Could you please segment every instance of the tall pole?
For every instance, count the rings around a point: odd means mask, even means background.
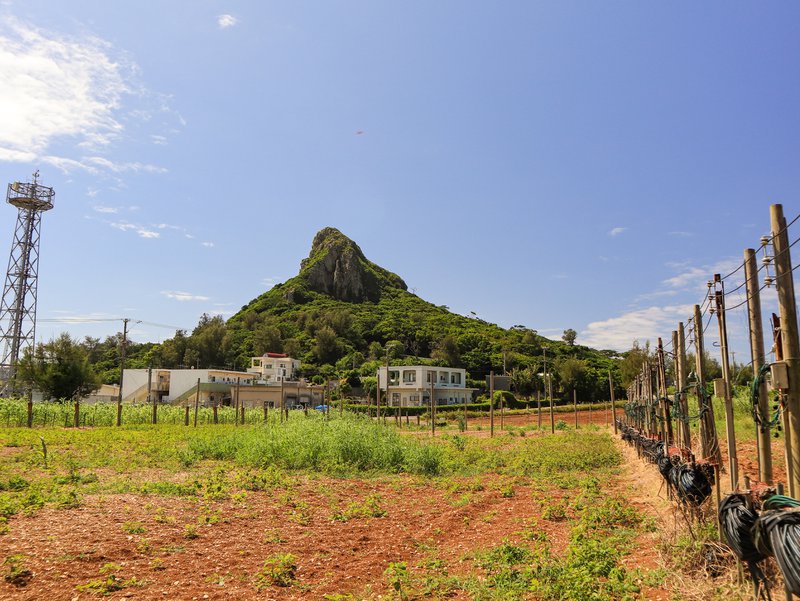
[[[738,460],[734,424],[733,403],[731,391],[732,390],[730,372],[724,292],[724,282],[722,282],[720,274],[714,274],[715,282],[723,288],[715,291],[714,296],[718,322],[720,342],[721,362],[724,385],[724,397],[726,421],[726,435],[728,448],[731,490],[738,490]]]
[[[780,311],[781,337],[783,360],[787,367],[789,388],[785,393],[785,402],[788,430],[786,434],[787,456],[787,471],[789,475],[789,495],[796,498],[800,491],[800,338],[798,337],[797,314],[788,232],[781,204],[771,205],[771,227],[773,236],[775,279]]]
[[[685,328],[683,322],[679,322],[677,333],[677,342],[674,348],[676,349],[676,381],[677,389],[680,393],[678,399],[683,417],[680,424],[682,444],[686,449],[691,449],[691,435],[688,417],[688,396],[686,391],[688,374],[686,349]]]
[[[123,336],[121,344],[121,357],[120,368],[119,389],[117,403],[117,412],[116,425],[121,427],[122,417],[122,399],[123,381],[126,357],[127,335],[127,326],[130,319],[125,317],[123,320]]]
[[[754,379],[760,374],[762,368],[766,362],[761,313],[760,293],[755,249],[745,249],[744,254],[747,303],[749,322],[751,355]],[[769,417],[769,403],[767,385],[765,378],[761,378],[759,389],[758,406],[759,424],[757,430],[759,469],[759,478],[761,482],[772,484],[772,465]]]
[[[490,413],[490,437],[493,437],[494,433],[494,405],[493,401],[494,395],[494,370],[490,371],[489,384],[489,391]]]

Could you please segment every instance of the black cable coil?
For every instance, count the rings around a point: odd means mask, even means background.
[[[761,513],[752,531],[754,545],[760,554],[774,556],[783,575],[787,589],[795,595],[800,595],[800,512],[794,508],[787,510],[769,510]]]
[[[723,499],[719,507],[719,515],[720,527],[727,543],[739,559],[746,562],[752,578],[757,584],[759,590],[768,590],[768,580],[758,564],[768,556],[758,549],[753,539],[753,529],[759,519],[758,513],[746,505],[746,495],[741,493],[731,493]]]

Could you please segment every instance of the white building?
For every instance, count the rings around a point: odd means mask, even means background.
[[[269,383],[296,380],[296,374],[300,367],[301,362],[284,354],[278,353],[265,353],[262,357],[251,357],[251,366],[247,371],[252,374],[257,374],[259,379]]]
[[[254,374],[230,370],[212,369],[152,369],[148,376],[148,369],[126,369],[124,372],[122,394],[123,401],[138,403],[148,401],[148,380],[150,384],[149,393],[151,399],[161,402],[173,402],[186,395],[189,391],[197,390],[198,379],[201,385],[201,395],[205,403],[224,404],[230,397],[231,386],[253,386],[255,378]]]
[[[472,399],[473,393],[476,389],[466,387],[466,369],[452,368],[416,365],[418,366],[389,366],[388,371],[388,396],[388,406],[429,406],[432,391],[435,405],[445,405],[469,403]],[[379,388],[386,394],[387,386],[387,367],[379,367],[377,375]]]

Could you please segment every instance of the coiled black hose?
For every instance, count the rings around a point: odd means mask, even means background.
[[[758,549],[753,539],[753,529],[759,518],[758,512],[747,507],[745,494],[739,493],[731,493],[723,499],[719,507],[719,515],[720,527],[727,543],[739,559],[746,562],[750,573],[757,587],[757,591],[765,590],[769,596],[768,590],[769,584],[765,574],[757,564],[768,556]]]
[[[688,464],[680,464],[672,468],[669,473],[670,484],[671,484],[681,502],[699,506],[710,496],[712,489],[713,477],[709,479],[708,471],[700,465],[693,467]]]
[[[753,529],[753,542],[758,552],[764,555],[770,555],[774,556],[783,575],[787,590],[796,595],[800,595],[800,514],[797,510],[769,510],[761,513]]]

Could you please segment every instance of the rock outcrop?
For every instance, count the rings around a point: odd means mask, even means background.
[[[407,290],[407,285],[400,277],[367,260],[358,245],[335,228],[328,227],[318,232],[314,238],[309,257],[302,261],[300,275],[308,289],[328,295],[338,300],[349,302],[377,302],[381,296],[382,289],[387,286]]]

